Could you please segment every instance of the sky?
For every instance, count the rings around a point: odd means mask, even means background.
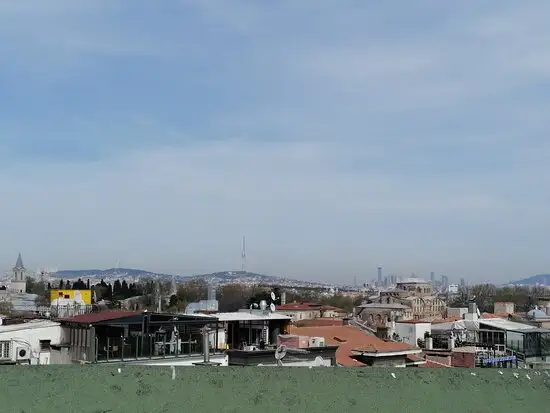
[[[372,280],[379,264],[386,275],[429,277],[429,271],[472,282],[503,282],[550,271],[549,251],[550,149],[548,114],[550,110],[550,3],[544,0],[447,2],[438,1],[281,0],[276,2],[244,0],[48,0],[0,0],[0,244],[0,267],[9,272],[20,251],[28,268],[72,269],[126,267],[186,275],[234,269],[241,267],[241,239],[246,235],[247,269],[254,272],[335,283]]]

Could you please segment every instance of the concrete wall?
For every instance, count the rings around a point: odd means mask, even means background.
[[[20,325],[14,325],[0,326],[0,341],[11,341],[11,354],[12,360],[15,360],[18,349],[24,349],[28,351],[30,355],[30,361],[24,361],[33,364],[50,364],[50,358],[49,351],[43,352],[40,347],[40,340],[50,340],[51,344],[59,344],[62,339],[62,329],[59,324],[47,321],[31,323]]]
[[[431,323],[404,323],[396,322],[395,325],[396,332],[399,336],[402,341],[416,347],[419,345],[417,343],[418,339],[424,340],[424,335],[426,332],[431,333]]]
[[[421,369],[327,368],[200,368],[176,368],[174,381],[171,367],[121,366],[121,373],[117,370],[120,366],[75,365],[71,366],[50,366],[0,367],[0,402],[2,412],[33,413],[51,413],[68,412],[89,413],[112,412],[121,413],[230,412],[249,413],[261,411],[276,413],[292,411],[299,412],[332,413],[336,411],[351,413],[370,411],[419,413],[434,412],[457,413],[508,413],[544,411],[550,387],[550,377],[520,370],[504,369],[501,376],[496,369],[477,369],[474,377],[469,369]],[[512,373],[519,373],[519,378],[514,377]]]
[[[515,304],[512,302],[495,302],[494,305],[494,313],[498,314],[502,314],[507,313],[505,314],[510,314],[515,312]]]
[[[475,366],[475,353],[461,352],[453,352],[451,356],[451,363],[453,367],[457,367],[474,368]]]

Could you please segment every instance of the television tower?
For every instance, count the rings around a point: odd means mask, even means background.
[[[242,272],[246,272],[246,247],[245,236],[243,236],[242,241],[242,249],[241,253],[242,265]]]

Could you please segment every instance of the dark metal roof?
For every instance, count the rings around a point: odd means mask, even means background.
[[[57,321],[64,323],[83,324],[140,324],[148,314],[150,323],[174,323],[176,324],[188,322],[203,322],[207,324],[218,321],[217,317],[213,316],[208,317],[188,314],[179,314],[131,311],[117,310],[98,312],[57,319]]]
[[[71,317],[60,318],[58,321],[65,322],[77,323],[88,324],[92,324],[105,321],[112,321],[124,318],[136,316],[143,314],[141,312],[131,311],[125,311],[115,310],[113,311],[106,311],[84,314]]]

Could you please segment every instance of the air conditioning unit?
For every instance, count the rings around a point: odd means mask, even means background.
[[[322,337],[310,337],[309,340],[309,347],[325,347],[326,345],[325,339]]]
[[[16,350],[16,360],[19,361],[23,361],[30,360],[31,355],[30,353],[30,349],[29,349],[25,347],[17,347]]]

